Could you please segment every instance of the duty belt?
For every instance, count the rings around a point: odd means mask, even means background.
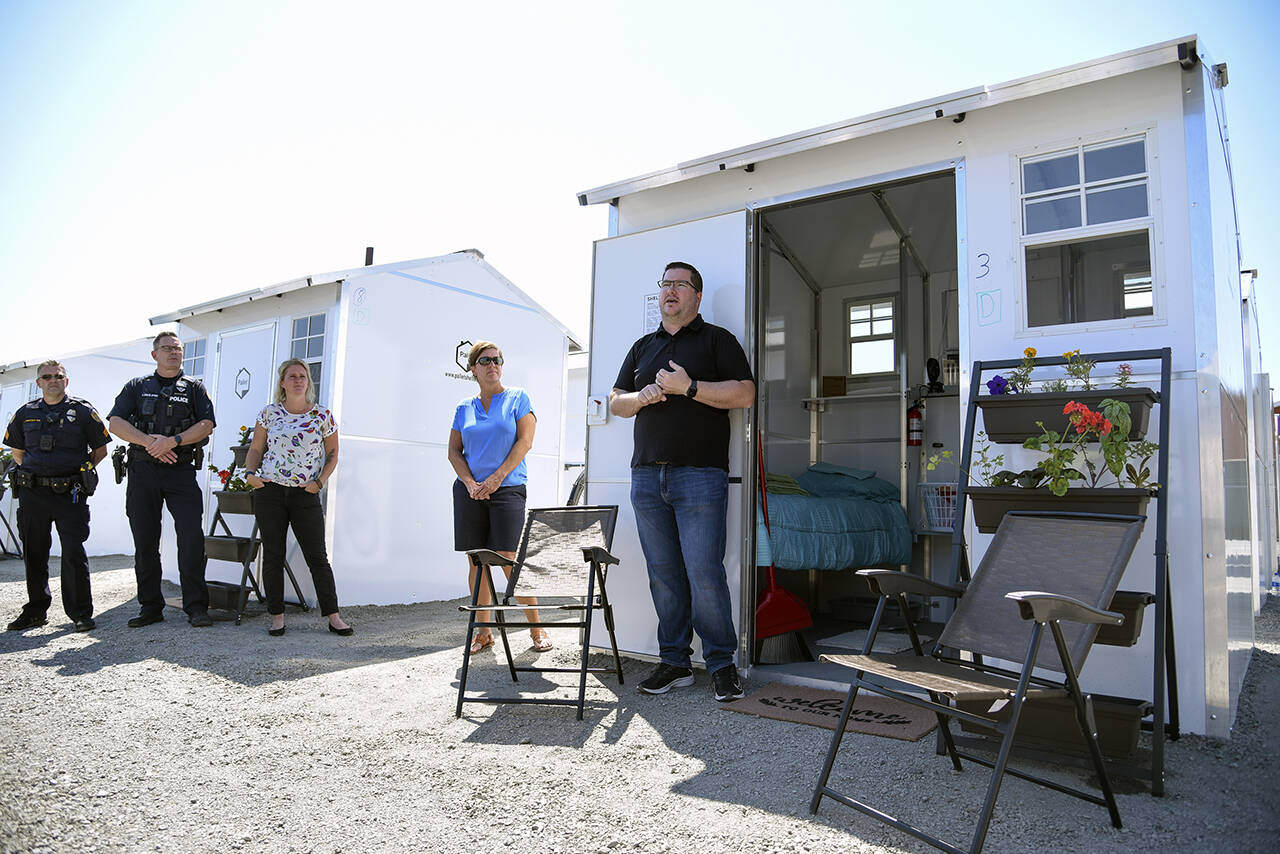
[[[149,454],[142,446],[130,444],[128,448],[128,459],[131,463],[140,461],[162,466],[177,465],[183,465],[189,463],[194,463],[195,467],[199,468],[203,460],[203,447],[198,445],[186,446],[181,446],[175,451],[177,458],[175,463],[170,464],[161,462]]]
[[[40,476],[21,470],[15,470],[10,474],[10,478],[14,485],[23,488],[28,488],[36,486],[43,486],[51,489],[55,492],[61,494],[80,484],[81,480],[79,474],[52,477]]]

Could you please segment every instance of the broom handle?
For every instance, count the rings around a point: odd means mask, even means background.
[[[767,534],[771,534],[769,523],[767,496],[765,486],[765,470],[761,438],[758,429],[756,435],[758,472],[764,524]],[[767,591],[771,592],[777,589],[774,564],[771,562],[767,570]],[[772,555],[772,548],[770,554]]]

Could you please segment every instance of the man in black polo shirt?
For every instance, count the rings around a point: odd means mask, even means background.
[[[698,632],[717,701],[740,699],[744,694],[733,662],[737,641],[724,564],[728,482],[729,409],[751,407],[756,397],[751,368],[742,347],[728,330],[705,322],[698,311],[702,297],[703,278],[692,265],[675,260],[667,265],[659,285],[662,323],[656,331],[640,338],[629,351],[610,395],[610,412],[621,417],[635,417],[631,497],[658,620],[659,665],[639,687],[643,693],[658,694],[694,684],[691,663],[693,630]]]

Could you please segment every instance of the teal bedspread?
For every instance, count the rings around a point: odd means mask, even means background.
[[[770,494],[768,498],[769,516],[769,533],[765,528],[759,502],[757,506],[757,565],[774,565],[777,569],[800,570],[839,570],[888,564],[893,565],[911,562],[911,533],[905,514],[898,503],[847,496],[826,497]]]

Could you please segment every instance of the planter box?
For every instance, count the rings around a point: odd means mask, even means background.
[[[1155,601],[1154,594],[1144,592],[1124,591],[1117,591],[1107,610],[1124,614],[1125,622],[1119,626],[1101,626],[1094,642],[1098,644],[1121,646],[1132,646],[1136,644],[1141,634],[1145,607]]]
[[[1156,391],[1146,387],[1133,387],[1125,389],[1112,389],[1070,392],[1047,392],[1001,395],[980,395],[976,402],[983,411],[983,423],[986,434],[992,442],[1021,445],[1024,440],[1042,433],[1036,421],[1043,422],[1049,429],[1064,433],[1069,418],[1063,414],[1063,406],[1074,400],[1096,411],[1102,400],[1109,398],[1129,403],[1132,423],[1129,439],[1143,439],[1149,427],[1151,409],[1157,398]]]
[[[1027,699],[1019,723],[1016,745],[1032,747],[1036,746],[1087,756],[1087,747],[1079,732],[1074,706],[1067,697]],[[1114,759],[1129,759],[1137,750],[1141,721],[1151,714],[1151,703],[1145,700],[1093,695],[1094,712],[1097,725],[1099,746],[1105,755]],[[986,715],[991,705],[991,701],[960,701],[956,704],[963,710]],[[994,730],[961,720],[961,726],[964,731],[986,735],[994,734]],[[992,716],[1002,720],[1008,720],[1009,704]]]
[[[228,491],[222,490],[213,493],[217,501],[218,508],[224,515],[253,515],[253,493],[249,491]]]
[[[228,561],[242,564],[253,556],[255,541],[247,537],[241,537],[218,535],[206,535],[205,540],[205,552],[208,559]]]
[[[241,585],[218,581],[208,581],[207,585],[209,597],[209,608],[214,609],[236,612],[240,611],[242,591]],[[244,588],[246,594],[252,594],[252,587]],[[246,605],[249,597],[246,595]]]
[[[238,468],[244,468],[246,461],[246,457],[250,444],[231,446],[230,449],[233,454],[235,466]]]
[[[974,521],[981,533],[994,533],[1006,512],[1017,510],[1103,513],[1127,515],[1143,515],[1150,498],[1150,490],[1134,488],[1071,488],[1063,497],[1056,496],[1046,487],[1027,489],[1019,487],[975,487],[965,490],[972,500]]]

